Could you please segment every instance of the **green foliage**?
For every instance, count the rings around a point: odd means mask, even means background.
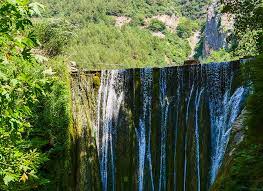
[[[141,26],[145,25],[145,19],[144,21],[145,18],[143,14],[139,14],[135,16],[134,16],[130,24],[132,26]]]
[[[186,59],[190,52],[190,48],[188,42],[179,38],[174,34],[167,33],[167,38],[163,39],[152,36],[152,34],[146,30],[132,27],[126,27],[119,29],[113,26],[108,26],[104,24],[92,24],[80,30],[75,40],[71,44],[68,53],[72,59],[82,66],[89,69],[116,68],[125,68],[136,67],[155,66],[160,67],[172,63],[182,64],[184,59]],[[171,62],[167,62],[166,58],[172,61]]]
[[[57,188],[65,189],[66,186],[70,184],[72,180],[68,179],[72,164],[71,157],[71,151],[73,142],[70,141],[73,134],[72,125],[71,100],[69,72],[67,66],[62,58],[57,58],[49,61],[46,65],[46,69],[44,72],[45,76],[49,79],[50,85],[45,97],[41,97],[39,100],[40,107],[35,107],[34,130],[31,134],[31,139],[35,141],[35,146],[37,142],[43,143],[40,150],[47,155],[49,160],[45,165],[45,170],[40,172],[44,178],[50,180],[48,184],[44,187],[39,188],[39,190],[53,190]]]
[[[88,21],[97,22],[101,21],[105,21],[105,15],[118,16],[123,16],[136,17],[136,15],[142,15],[145,17],[150,17],[157,14],[174,14],[178,15],[179,13],[178,3],[172,0],[156,0],[152,1],[146,0],[127,0],[123,1],[117,0],[111,0],[107,1],[99,0],[92,1],[86,0],[82,0],[77,3],[73,1],[67,0],[60,1],[48,0],[41,0],[40,2],[45,5],[47,5],[47,11],[45,15],[47,17],[66,17],[74,23],[79,23],[85,25]]]
[[[46,79],[41,79],[41,69],[36,65],[20,59],[16,59],[12,61],[17,65],[10,64],[6,65],[0,64],[1,77],[0,80],[1,84],[0,91],[0,130],[1,134],[0,147],[0,161],[1,165],[0,169],[0,188],[4,190],[19,190],[30,186],[40,185],[48,182],[44,179],[41,179],[38,175],[38,171],[42,164],[47,161],[47,156],[40,152],[39,148],[30,141],[30,135],[33,130],[32,125],[34,113],[34,108],[38,103],[39,97],[46,97],[45,89],[49,87],[49,83]],[[28,181],[28,184],[18,183],[23,181],[24,182]],[[2,180],[5,184],[1,184]]]
[[[27,0],[0,1],[0,67],[0,190],[6,191],[15,190],[42,190],[43,187],[50,184],[51,175],[57,171],[46,174],[47,168],[43,171],[43,165],[47,166],[48,160],[56,153],[67,150],[68,130],[70,123],[70,108],[68,104],[70,99],[68,81],[64,79],[66,74],[63,75],[63,80],[52,72],[52,69],[45,69],[45,66],[37,63],[31,53],[31,49],[38,43],[34,35],[30,15],[36,13],[36,5],[29,4]],[[65,158],[68,152],[62,152]],[[60,66],[59,69],[66,69]],[[61,164],[61,168],[66,167]]]
[[[23,58],[28,59],[30,55],[30,50],[37,42],[35,37],[30,28],[32,24],[30,18],[29,19],[30,14],[30,10],[28,6],[28,1],[24,0],[19,1],[17,0],[12,1],[10,0],[6,0],[4,1],[0,1],[0,62],[4,62],[7,63],[11,60],[13,56],[18,56]]]
[[[165,24],[162,22],[156,19],[152,19],[150,22],[149,27],[148,25],[148,29],[154,32],[164,32],[166,28]]]
[[[145,26],[145,20],[154,16],[163,14],[180,16],[181,1],[168,0],[124,0],[126,1],[112,0],[106,1],[100,0],[90,1],[86,0],[82,0],[77,3],[69,0],[58,1],[50,0],[39,0],[42,4],[46,5],[46,12],[42,14],[45,18],[49,18],[46,24],[39,24],[36,33],[40,40],[41,46],[39,47],[45,54],[53,56],[60,54],[66,55],[77,61],[77,63],[90,69],[109,68],[127,67],[160,66],[173,63],[183,63],[183,60],[187,58],[190,53],[190,49],[187,40],[182,40],[176,35],[171,35],[166,29],[165,24],[158,20],[152,19],[150,24],[147,29],[154,32],[161,32],[170,37],[161,40],[155,37],[140,26]],[[184,17],[182,20],[180,36],[186,38],[199,28],[198,23]],[[121,29],[115,29],[114,16],[126,16],[132,19],[129,25]]]
[[[192,1],[186,0],[178,0],[178,1],[180,4],[180,8],[182,15],[192,19],[200,19],[202,20],[206,18],[207,8],[207,6],[213,1],[211,0],[190,0]]]
[[[225,0],[221,0],[224,5],[223,12],[231,13],[235,15],[235,34],[238,40],[238,46],[236,54],[240,56],[252,56],[257,55],[262,53],[263,49],[263,44],[262,46],[263,38],[263,21],[262,23],[263,17],[263,4],[261,0],[230,0],[232,1]]]
[[[199,29],[199,27],[198,23],[189,19],[185,17],[181,17],[183,18],[180,18],[180,21],[177,28],[177,35],[182,38],[190,38],[188,37],[192,36],[193,32],[194,32]]]
[[[223,49],[221,49],[217,51],[212,51],[210,55],[204,60],[202,61],[203,63],[218,62],[225,62],[230,61],[234,59],[235,59],[232,54]]]
[[[39,180],[36,172],[47,159],[46,156],[41,153],[34,147],[30,141],[29,136],[31,129],[31,125],[30,120],[33,115],[32,109],[37,102],[37,97],[46,95],[41,87],[46,87],[47,81],[38,78],[34,79],[36,73],[39,74],[39,70],[35,69],[33,74],[31,69],[36,65],[30,62],[31,58],[30,53],[30,49],[36,44],[36,40],[32,34],[31,26],[32,24],[29,18],[30,12],[28,5],[28,1],[0,1],[0,19],[1,27],[0,32],[1,36],[0,41],[0,84],[0,145],[0,190],[18,190],[29,186],[18,183],[28,181],[30,185],[34,182],[39,185],[47,182],[43,179]]]
[[[176,35],[172,33],[167,33],[166,35],[165,50],[165,54],[168,59],[172,62],[179,65],[183,63],[188,57],[191,52],[191,48],[189,45],[188,41],[185,39],[180,38]]]
[[[73,58],[77,63],[90,69],[128,67],[161,66],[172,63],[177,64],[181,64],[187,58],[191,51],[187,41],[181,39],[176,35],[168,32],[164,23],[155,19],[152,20],[148,28],[150,31],[166,33],[167,38],[163,39],[159,39],[140,26],[145,26],[145,19],[161,14],[176,15],[180,15],[179,3],[171,0],[159,0],[155,1],[143,0],[127,1],[111,0],[106,2],[101,0],[89,1],[83,0],[78,3],[67,0],[60,1],[48,0],[41,0],[40,2],[46,5],[46,12],[42,15],[49,19],[42,19],[42,22],[36,21],[37,24],[36,33],[40,40],[41,47],[39,46],[41,52],[47,55],[53,56],[62,54]],[[115,29],[114,16],[127,16],[131,18],[129,25],[120,29]],[[191,21],[190,26],[191,30],[195,30],[197,26],[195,22]]]
[[[57,173],[54,167],[50,169],[46,164],[48,160],[56,161],[58,156],[62,160],[68,155],[67,148],[68,142],[64,142],[69,139],[69,127],[71,122],[69,105],[70,101],[69,86],[67,80],[64,79],[66,74],[60,75],[49,71],[50,69],[45,70],[41,65],[20,59],[17,59],[12,61],[15,64],[0,64],[0,80],[1,84],[0,89],[0,155],[0,190],[30,190],[36,187],[38,191],[44,186],[57,183],[54,181],[61,177],[65,174],[55,177],[51,175]],[[45,163],[46,168],[44,174],[40,169]],[[59,70],[66,68],[60,65]],[[67,170],[63,165],[59,168]],[[52,182],[49,181],[51,178]]]
[[[257,57],[257,58],[246,65],[244,70],[246,74],[249,73],[249,75],[247,75],[252,82],[253,84],[253,91],[251,96],[249,97],[247,106],[250,113],[248,120],[249,132],[251,136],[249,137],[253,140],[262,144],[263,144],[263,130],[262,126],[263,122],[263,101],[262,103],[263,97],[263,56],[261,53],[261,55]]]
[[[213,186],[212,191],[246,191],[263,190],[263,182],[262,178],[263,170],[262,144],[254,144],[246,140],[237,148],[238,152],[237,151],[233,157],[233,159],[224,173],[218,179],[215,185]]]
[[[48,56],[56,56],[60,54],[62,54],[63,49],[66,47],[73,35],[74,34],[70,31],[74,31],[71,25],[65,20],[59,20],[49,19],[47,20],[42,20],[35,23],[35,25],[34,29],[39,41],[40,41],[40,45],[39,48],[43,50]]]
[[[259,49],[257,48],[257,44],[262,42],[259,38],[259,31],[251,31],[248,29],[247,28],[246,33],[243,33],[241,38],[239,40],[237,46],[235,50],[235,54],[241,57],[251,56],[255,56],[259,54]]]

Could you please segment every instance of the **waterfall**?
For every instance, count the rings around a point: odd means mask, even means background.
[[[139,126],[136,130],[136,135],[138,143],[139,159],[138,180],[138,190],[141,191],[143,190],[144,176],[145,159],[147,159],[148,160],[149,168],[151,179],[152,190],[154,190],[153,177],[152,171],[151,150],[150,141],[151,143],[151,114],[152,96],[151,92],[152,80],[152,69],[145,68],[147,69],[141,69],[141,74],[140,74],[142,86],[141,91],[142,91],[143,109],[142,115],[140,117]],[[146,141],[146,126],[147,126],[149,130],[148,135],[148,144]],[[146,147],[148,148],[146,151]]]
[[[178,131],[179,125],[178,127],[179,111],[181,110],[179,110],[181,94],[181,88],[183,85],[183,69],[178,67],[177,72],[177,76],[178,78],[177,83],[176,100],[175,105],[176,103],[176,111],[177,111],[175,115],[175,133],[174,138],[175,136],[174,145],[174,180],[173,178],[174,184],[174,189],[172,190],[176,191],[177,185],[176,186],[177,180],[176,182],[177,176],[177,172],[176,165],[177,159],[176,155],[177,147]]]
[[[188,123],[189,113],[189,108],[193,92],[194,86],[194,84],[192,84],[191,90],[189,95],[187,103],[186,116],[186,124],[185,135],[184,150],[184,189],[182,190],[186,191],[186,185],[187,181],[186,183],[187,169],[187,143],[188,139],[187,130]]]
[[[221,111],[219,115],[220,116],[215,116],[211,117],[211,125],[213,132],[215,133],[211,135],[214,136],[214,139],[216,146],[212,148],[213,152],[212,157],[211,178],[211,183],[213,183],[216,177],[218,169],[220,168],[223,159],[227,144],[229,140],[229,136],[231,131],[231,127],[240,112],[241,108],[240,107],[240,102],[242,101],[243,97],[246,92],[245,88],[241,87],[240,86],[231,97],[227,91],[224,96],[224,106]],[[214,112],[215,108],[214,109],[215,105],[211,105],[211,111]]]
[[[198,124],[199,126],[198,119],[200,118],[198,118],[200,103],[201,96],[204,90],[202,87],[201,91],[197,91],[195,101],[195,134],[196,150],[196,160],[197,182],[197,191],[199,191],[201,190],[201,186],[200,169],[200,151],[199,134],[199,129]]]
[[[161,191],[168,190],[178,191],[182,190],[207,191],[214,181],[224,158],[233,124],[244,107],[245,99],[248,93],[248,89],[240,78],[240,64],[235,62],[231,63],[214,63],[206,65],[200,65],[155,69],[147,68],[143,69],[111,70],[101,71],[101,84],[98,92],[96,125],[94,126],[98,156],[101,182],[103,191],[134,190],[142,191],[147,190],[152,191],[157,190]]]
[[[164,190],[166,190],[166,146],[167,126],[167,118],[169,107],[169,102],[167,96],[167,78],[166,74],[167,74],[165,69],[161,69],[160,74],[160,98],[160,103],[161,113],[160,111],[161,118],[160,122],[161,134],[161,146],[160,165],[159,185],[159,191]]]
[[[123,92],[121,80],[122,80],[121,71],[113,70],[109,72],[105,71],[102,71],[101,76],[101,85],[99,90],[97,120],[96,135],[99,159],[103,190],[107,191],[108,190],[115,190],[115,184],[114,186],[115,178],[115,169],[114,146],[114,126],[118,120],[119,112],[121,104],[123,100]],[[110,188],[109,187],[109,175],[112,183]]]
[[[246,88],[240,87],[231,95],[230,91],[233,81],[233,71],[231,63],[224,63],[223,67],[217,64],[211,64],[208,68],[208,86],[207,90],[209,93],[209,103],[210,115],[211,129],[212,151],[211,157],[212,161],[210,176],[210,185],[214,182],[219,168],[220,168],[224,155],[229,138],[231,127],[241,110],[242,102],[247,92]]]

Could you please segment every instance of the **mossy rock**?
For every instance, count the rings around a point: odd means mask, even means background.
[[[100,77],[98,76],[93,76],[93,87],[97,89],[98,88],[100,87]]]

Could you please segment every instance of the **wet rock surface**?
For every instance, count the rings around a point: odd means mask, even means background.
[[[185,190],[202,191],[208,190],[215,178],[224,158],[226,149],[233,123],[241,112],[247,92],[239,80],[240,73],[238,61],[231,63],[216,63],[204,65],[199,64],[187,65],[180,67],[115,70],[101,71],[98,76],[96,72],[90,73],[91,82],[80,75],[76,76],[78,80],[75,84],[78,88],[74,90],[75,99],[79,99],[82,108],[75,108],[83,124],[80,129],[81,140],[79,148],[82,152],[80,156],[81,169],[89,169],[79,174],[81,185],[86,185],[86,179],[92,171],[100,181],[102,190]],[[89,99],[90,95],[89,88],[95,87],[93,80],[97,81],[97,76],[101,79],[96,101],[91,106]],[[240,141],[242,135],[237,135],[236,142]],[[82,147],[83,143],[90,145],[90,147]],[[94,160],[83,160],[88,156]],[[94,139],[97,151],[94,151]],[[84,149],[93,148],[91,152]],[[239,129],[237,124],[233,129]],[[89,126],[85,125],[88,120]],[[96,161],[91,163],[87,161]]]

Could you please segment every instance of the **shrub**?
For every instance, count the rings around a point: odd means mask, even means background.
[[[40,48],[44,50],[49,56],[55,56],[61,54],[64,47],[69,43],[70,39],[72,36],[72,26],[68,23],[66,21],[60,20],[52,20],[48,19],[50,20],[45,20],[41,22],[37,22],[35,25],[35,33],[37,36],[40,42]]]
[[[144,17],[143,15],[137,15],[133,17],[131,23],[130,21],[130,26],[143,26],[145,24]]]
[[[177,28],[177,35],[182,38],[189,38],[193,33],[195,31],[199,28],[198,23],[187,18],[183,17],[182,19],[181,17],[179,24]]]
[[[164,32],[166,28],[165,24],[162,22],[156,19],[152,19],[150,22],[149,27],[148,25],[148,29],[154,32]]]
[[[236,58],[232,56],[232,54],[223,49],[221,49],[217,51],[212,51],[208,57],[204,60],[203,61],[204,63],[215,62],[223,62],[230,61],[235,59]]]

